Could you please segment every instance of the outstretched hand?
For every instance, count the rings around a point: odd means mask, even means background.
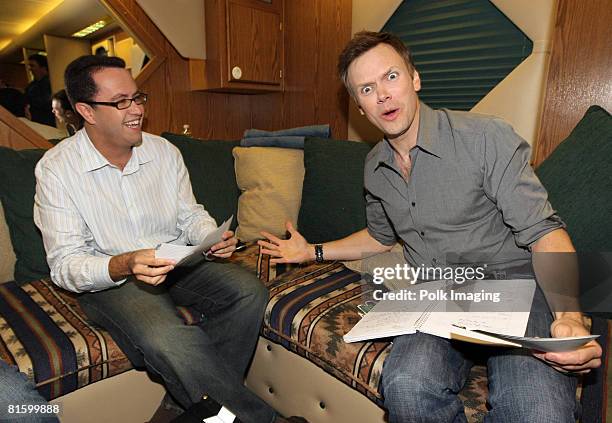
[[[286,228],[290,235],[290,239],[283,240],[267,232],[263,231],[261,233],[267,240],[262,240],[258,241],[258,245],[260,245],[262,253],[272,255],[271,263],[299,263],[314,260],[314,247],[308,243],[304,237],[296,230],[290,222],[286,222]]]

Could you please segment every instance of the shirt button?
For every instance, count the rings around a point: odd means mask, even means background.
[[[414,207],[416,204],[417,203],[413,202],[410,204]]]
[[[421,236],[424,236],[426,234],[422,231],[420,232]]]

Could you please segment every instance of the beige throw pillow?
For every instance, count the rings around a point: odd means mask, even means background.
[[[269,147],[237,147],[232,150],[235,162],[236,180],[241,192],[238,202],[238,227],[236,231],[237,237],[244,241],[249,241],[262,238],[260,231],[264,230],[280,237],[285,237],[285,224],[287,220],[297,225],[304,175],[303,150]]]

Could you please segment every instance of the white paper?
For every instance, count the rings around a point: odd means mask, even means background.
[[[599,337],[599,335],[591,335],[574,337],[554,338],[546,338],[528,337],[514,336],[490,332],[478,331],[473,331],[467,330],[469,335],[484,336],[494,339],[499,339],[514,343],[521,347],[546,352],[562,352],[576,350],[590,341]]]
[[[498,345],[521,346],[517,343],[470,331],[459,329],[455,325],[517,336],[524,335],[527,325],[530,307],[535,289],[535,280],[515,280],[495,281],[481,280],[462,287],[450,281],[435,281],[412,285],[408,290],[417,291],[424,289],[431,291],[441,290],[447,292],[452,289],[475,292],[493,286],[503,299],[503,309],[508,311],[478,311],[482,307],[490,307],[490,305],[478,304],[470,304],[470,311],[461,311],[461,307],[449,301],[402,301],[382,300],[356,324],[343,338],[347,342],[352,342],[396,336],[406,334],[412,334],[418,331],[449,339],[457,339]]]
[[[156,258],[172,259],[177,262],[175,266],[185,266],[194,264],[201,259],[203,254],[204,254],[214,245],[222,241],[222,236],[224,232],[228,231],[234,216],[232,216],[223,223],[223,224],[213,231],[209,233],[199,245],[195,246],[186,246],[163,243],[157,248],[155,254]]]
[[[236,416],[226,408],[222,407],[217,415],[215,416],[210,417],[203,420],[204,423],[233,423],[235,420]]]

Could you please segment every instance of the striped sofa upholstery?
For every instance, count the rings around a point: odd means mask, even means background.
[[[49,279],[43,279],[19,286],[14,281],[0,285],[0,358],[10,364],[18,366],[20,370],[35,382],[40,393],[49,400],[68,393],[91,383],[123,372],[131,368],[130,362],[107,332],[90,323],[81,309],[75,295],[56,287]]]

